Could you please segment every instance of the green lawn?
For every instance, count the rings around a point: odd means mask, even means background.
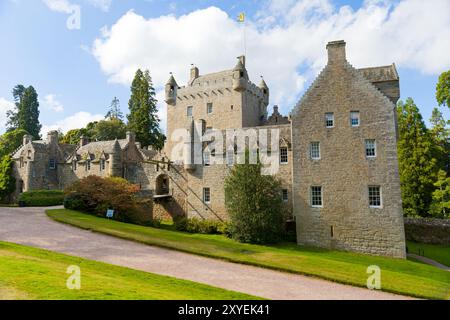
[[[117,222],[73,211],[60,209],[46,211],[49,216],[57,221],[66,223],[86,229],[148,244],[215,258],[290,272],[314,276],[342,283],[365,287],[367,279],[367,266],[376,265],[382,269],[382,290],[419,297],[439,299],[450,299],[450,273],[428,265],[406,260],[370,256],[359,254],[304,247],[300,247],[293,243],[287,243],[270,246],[243,244],[219,235],[212,235],[192,234],[163,229],[152,228]]]
[[[419,248],[420,250],[420,254],[425,256],[425,257],[429,258],[449,267],[450,267],[450,246],[425,244],[408,241],[407,244],[410,253],[417,254],[419,255]]]
[[[0,300],[9,299],[43,299],[47,300],[78,299],[168,299],[172,300],[189,299],[256,299],[251,296],[189,281],[144,272],[70,256],[39,249],[4,242],[0,242]],[[81,290],[68,290],[65,283],[70,275],[66,273],[67,267],[75,264],[81,268]]]

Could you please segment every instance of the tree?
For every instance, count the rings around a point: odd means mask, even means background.
[[[436,88],[436,98],[439,105],[440,106],[445,106],[445,105],[450,108],[450,70],[442,73],[439,78]]]
[[[13,175],[13,161],[10,155],[6,155],[0,159],[0,201],[6,201],[10,194],[14,192],[16,184],[16,181]]]
[[[434,157],[437,161],[437,168],[442,169],[449,172],[450,166],[450,133],[445,120],[442,113],[438,108],[434,108],[432,112],[432,116],[430,120],[432,126],[430,130],[431,138],[433,139],[434,149]]]
[[[438,175],[438,179],[434,185],[436,188],[432,195],[432,203],[430,207],[430,213],[433,217],[442,218],[450,218],[450,177],[447,176],[447,172],[443,170],[439,170]]]
[[[398,148],[399,166],[401,185],[401,189],[404,212],[406,216],[427,216],[432,197],[436,176],[437,160],[433,157],[436,153],[432,138],[426,127],[419,110],[412,99],[408,98],[405,103],[399,101],[397,108],[399,133]]]
[[[281,188],[281,183],[272,176],[264,175],[261,174],[261,163],[253,164],[246,163],[244,164],[236,164],[228,175],[225,180],[225,204],[230,217],[230,232],[232,237],[242,242],[259,243],[273,242],[279,240],[283,231],[283,222]],[[246,157],[248,160],[248,151]]]
[[[126,137],[126,133],[127,129],[125,124],[118,118],[112,118],[109,120],[103,120],[98,122],[95,126],[92,131],[92,138],[98,141],[102,141],[118,139],[122,139]]]
[[[78,144],[82,136],[87,136],[85,137],[91,138],[89,134],[91,133],[86,128],[82,128],[80,129],[74,129],[67,131],[67,132],[60,141],[60,143],[71,144]]]
[[[32,85],[26,88],[22,85],[17,85],[13,90],[13,94],[15,102],[15,110],[12,110],[7,113],[8,120],[7,125],[8,132],[17,129],[22,129],[27,131],[35,139],[39,139],[40,137],[41,124],[39,122],[39,108],[38,95]]]
[[[128,121],[128,129],[136,134],[137,141],[141,142],[142,146],[151,146],[160,151],[164,145],[165,137],[160,128],[159,125],[160,120],[157,114],[157,101],[155,97],[155,90],[148,70],[143,72],[138,68],[131,86],[131,96],[129,100],[129,108],[130,112],[127,117]]]
[[[120,109],[120,102],[118,98],[116,97],[114,97],[109,108],[109,110],[106,115],[105,118],[110,120],[117,119],[123,121],[123,114]]]
[[[17,130],[10,131],[0,136],[0,158],[1,158],[12,153],[23,144],[23,135],[28,134],[25,130],[21,129],[15,129]]]

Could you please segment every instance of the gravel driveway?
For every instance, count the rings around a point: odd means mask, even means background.
[[[153,247],[84,230],[55,222],[45,215],[45,208],[0,208],[0,240],[41,248],[103,262],[135,269],[194,281],[218,287],[272,299],[401,299],[408,298],[401,296],[378,291],[344,285],[300,275],[286,273],[255,267],[242,265],[193,255],[156,247]]]

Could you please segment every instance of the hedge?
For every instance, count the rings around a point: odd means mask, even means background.
[[[62,205],[64,200],[64,192],[61,190],[36,190],[34,191],[30,191],[22,193],[19,197],[19,204],[26,206],[51,206]]]

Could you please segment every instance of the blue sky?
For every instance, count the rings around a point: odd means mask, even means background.
[[[438,74],[450,68],[450,21],[445,13],[450,12],[449,1],[434,1],[433,6],[422,7],[424,2],[415,0],[395,1],[268,0],[214,1],[198,0],[182,1],[134,0],[0,0],[0,38],[2,42],[0,53],[0,132],[4,131],[5,113],[12,103],[11,89],[17,84],[33,85],[40,95],[42,131],[59,128],[63,130],[83,126],[86,122],[103,117],[114,95],[120,99],[122,110],[126,112],[132,75],[137,67],[148,68],[153,77],[161,101],[162,86],[172,71],[181,86],[187,79],[190,63],[194,63],[205,73],[233,67],[237,56],[242,53],[243,26],[237,23],[235,18],[241,11],[246,12],[247,58],[250,75],[256,83],[263,74],[271,89],[271,106],[278,103],[282,111],[287,114],[326,62],[325,42],[338,39],[346,39],[348,60],[356,67],[362,67],[396,63],[401,79],[401,98],[413,97],[427,120],[430,116],[432,108],[436,106],[434,92]],[[72,14],[74,6],[80,9],[80,28],[71,30],[67,26],[67,21]],[[164,103],[160,102],[160,116],[164,120]],[[450,118],[450,113],[445,109],[446,118]]]

